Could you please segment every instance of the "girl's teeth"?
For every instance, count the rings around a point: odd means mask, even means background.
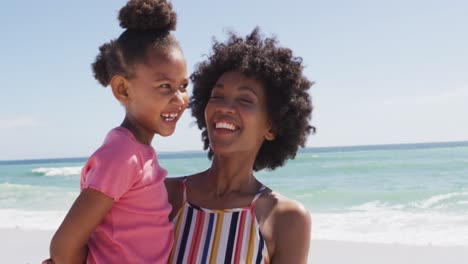
[[[164,117],[176,117],[179,115],[176,113],[173,113],[169,114],[160,114]]]
[[[168,114],[170,113],[164,113],[166,114],[161,114],[161,115],[164,119],[166,121],[171,121],[175,120],[178,115],[178,113],[174,113]]]

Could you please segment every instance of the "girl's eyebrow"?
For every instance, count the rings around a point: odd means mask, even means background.
[[[154,82],[164,81],[168,81],[174,83],[176,82],[176,80],[169,77],[165,75],[161,74],[156,76],[155,77]],[[183,81],[184,82],[188,82],[188,78],[184,78]]]
[[[163,81],[168,80],[166,81],[174,82],[174,80],[167,76],[163,74],[157,74],[159,75],[155,75],[155,81]]]

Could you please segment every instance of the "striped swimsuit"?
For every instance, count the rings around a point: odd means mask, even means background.
[[[184,178],[183,185],[183,204],[173,221],[175,228],[175,239],[169,262],[178,264],[207,263],[270,263],[267,248],[259,227],[254,211],[254,206],[258,198],[265,189],[265,186],[259,190],[248,207],[229,209],[212,210],[199,207],[188,202],[186,198],[186,187]]]

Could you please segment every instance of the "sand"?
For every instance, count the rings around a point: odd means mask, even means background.
[[[340,264],[344,263],[349,264],[397,264],[468,264],[468,246],[447,247],[426,245],[428,246],[412,246],[392,244],[379,244],[334,241],[312,240],[308,263],[321,264]],[[34,263],[39,263],[48,257],[49,245],[50,240],[54,232],[52,231],[30,230],[14,229],[0,229],[0,241],[1,263],[15,264]]]

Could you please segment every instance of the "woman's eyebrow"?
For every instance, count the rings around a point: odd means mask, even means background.
[[[248,86],[240,86],[238,89],[242,91],[249,91],[253,93],[253,94],[257,96],[257,94],[255,90]]]

